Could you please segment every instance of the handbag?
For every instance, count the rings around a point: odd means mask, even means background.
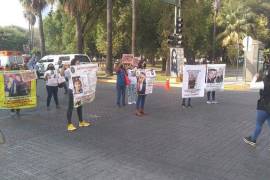
[[[65,81],[66,83],[65,77],[61,76],[60,75],[57,81],[58,81],[58,86],[59,88],[63,88],[65,85]]]
[[[131,83],[130,79],[129,79],[128,75],[125,74],[125,85],[130,85]]]

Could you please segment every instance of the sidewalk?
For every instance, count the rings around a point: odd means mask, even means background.
[[[225,78],[224,89],[224,90],[231,91],[248,91],[249,89],[249,82],[244,82],[240,80],[238,81],[236,81],[234,77],[227,77],[229,78]],[[98,77],[98,82],[107,83],[116,83],[116,77],[114,76],[110,77]],[[182,83],[172,82],[171,80],[170,85],[170,87],[178,88],[182,87]],[[155,86],[157,86],[162,87],[160,86],[165,86],[166,81],[155,81]]]

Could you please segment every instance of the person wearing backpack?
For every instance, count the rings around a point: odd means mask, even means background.
[[[263,73],[257,74],[256,74],[251,83],[251,89],[260,89],[260,97],[257,103],[256,122],[256,127],[252,135],[249,136],[244,138],[244,142],[250,145],[255,147],[256,145],[257,138],[258,138],[260,134],[265,121],[267,121],[270,128],[270,68],[268,68],[266,72],[266,74],[263,78]]]
[[[123,64],[118,64],[115,69],[117,76],[116,86],[117,94],[117,106],[120,107],[121,107],[121,103],[122,101],[122,106],[125,106],[125,100],[126,84],[127,86],[126,81],[126,77],[127,75],[125,70]]]

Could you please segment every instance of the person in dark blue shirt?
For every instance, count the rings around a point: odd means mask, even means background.
[[[121,103],[119,102],[122,102],[122,106],[125,106],[125,98],[126,84],[125,80],[126,72],[124,68],[123,64],[119,64],[115,69],[117,76],[116,88],[117,90],[117,106],[120,107],[121,107]]]

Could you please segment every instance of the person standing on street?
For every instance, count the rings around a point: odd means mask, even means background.
[[[61,73],[61,74],[65,74],[65,76],[68,80],[69,84],[68,95],[69,97],[67,113],[67,122],[68,120],[67,129],[70,133],[71,132],[77,129],[73,124],[71,118],[72,118],[72,114],[74,106],[74,100],[73,91],[75,91],[74,88],[73,82],[71,76],[71,71],[69,66],[64,72],[64,68]],[[80,106],[75,109],[77,109],[77,113],[79,118],[79,127],[87,127],[91,125],[90,123],[83,120],[82,105],[80,105]],[[71,62],[71,66],[81,65],[80,64],[80,60],[78,59],[73,59]]]
[[[127,71],[128,76],[130,83],[128,86],[128,104],[136,104],[136,89],[137,79],[135,69],[131,64]]]
[[[115,69],[117,76],[116,88],[117,90],[117,106],[120,107],[121,107],[121,103],[119,102],[122,102],[122,106],[125,106],[125,98],[126,84],[125,80],[126,72],[124,68],[123,64],[118,64]]]
[[[47,70],[44,74],[44,79],[46,80],[47,98],[47,110],[50,110],[50,105],[51,99],[53,96],[56,106],[56,108],[60,108],[58,98],[58,80],[59,74],[55,69],[53,63],[49,64]]]
[[[267,121],[270,128],[270,68],[268,68],[268,69],[265,76],[263,78],[263,73],[257,74],[256,74],[251,83],[251,89],[260,89],[260,97],[257,103],[256,123],[256,127],[252,135],[249,136],[244,138],[244,142],[250,145],[255,147],[256,145],[257,138],[258,138],[260,134],[264,123]]]

